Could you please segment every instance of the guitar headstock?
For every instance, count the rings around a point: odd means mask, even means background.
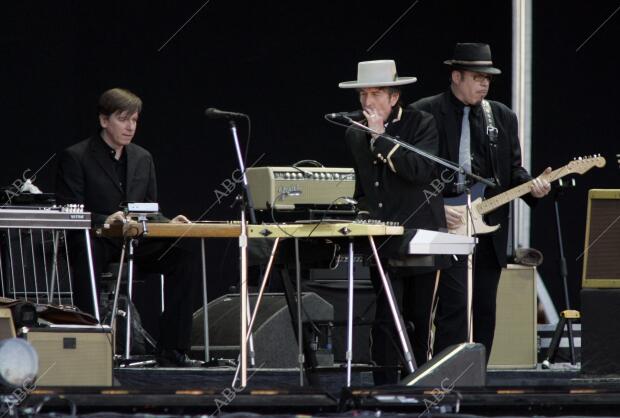
[[[567,168],[573,173],[583,174],[595,166],[601,168],[605,166],[606,162],[605,158],[599,155],[583,157],[576,158],[567,165]]]

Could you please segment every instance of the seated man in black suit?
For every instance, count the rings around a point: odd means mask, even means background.
[[[116,88],[104,92],[99,99],[99,122],[102,130],[97,134],[64,150],[59,159],[56,188],[57,199],[60,204],[76,203],[83,204],[86,210],[92,213],[93,225],[108,224],[125,221],[125,215],[120,209],[121,202],[157,202],[157,189],[154,164],[151,154],[143,148],[132,143],[142,105],[141,99],[129,91]],[[135,260],[139,270],[145,272],[161,273],[165,275],[165,310],[162,315],[158,357],[161,366],[199,366],[200,362],[189,359],[186,353],[190,347],[192,312],[192,294],[196,283],[194,271],[197,262],[188,251],[176,246],[169,240],[144,240],[135,249]],[[80,235],[71,240],[74,298],[76,306],[86,312],[93,312],[86,247]],[[121,240],[98,238],[92,240],[93,257],[95,276],[97,280],[108,263],[119,259],[122,245]],[[171,221],[186,223],[190,220],[180,214]]]

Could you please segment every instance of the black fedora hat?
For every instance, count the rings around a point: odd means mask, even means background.
[[[479,43],[457,43],[454,50],[453,59],[444,61],[444,63],[456,69],[460,69],[490,74],[501,74],[501,70],[492,66],[491,50],[489,44]]]

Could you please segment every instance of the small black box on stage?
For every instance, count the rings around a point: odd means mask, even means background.
[[[582,339],[581,343],[582,373],[590,375],[620,375],[620,331],[620,326],[617,321],[620,316],[620,289],[582,289],[581,294],[581,333]]]

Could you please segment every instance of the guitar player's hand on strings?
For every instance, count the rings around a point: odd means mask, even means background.
[[[447,225],[450,230],[457,229],[460,225],[464,224],[464,211],[460,210],[455,207],[448,206],[444,206],[445,213]]]
[[[551,191],[551,186],[549,182],[541,176],[551,174],[552,168],[548,166],[542,174],[536,178],[532,180],[531,193],[532,197],[541,198],[547,195]]]
[[[123,211],[118,211],[108,216],[105,221],[104,224],[109,225],[117,223],[126,223],[127,221],[126,217]]]

